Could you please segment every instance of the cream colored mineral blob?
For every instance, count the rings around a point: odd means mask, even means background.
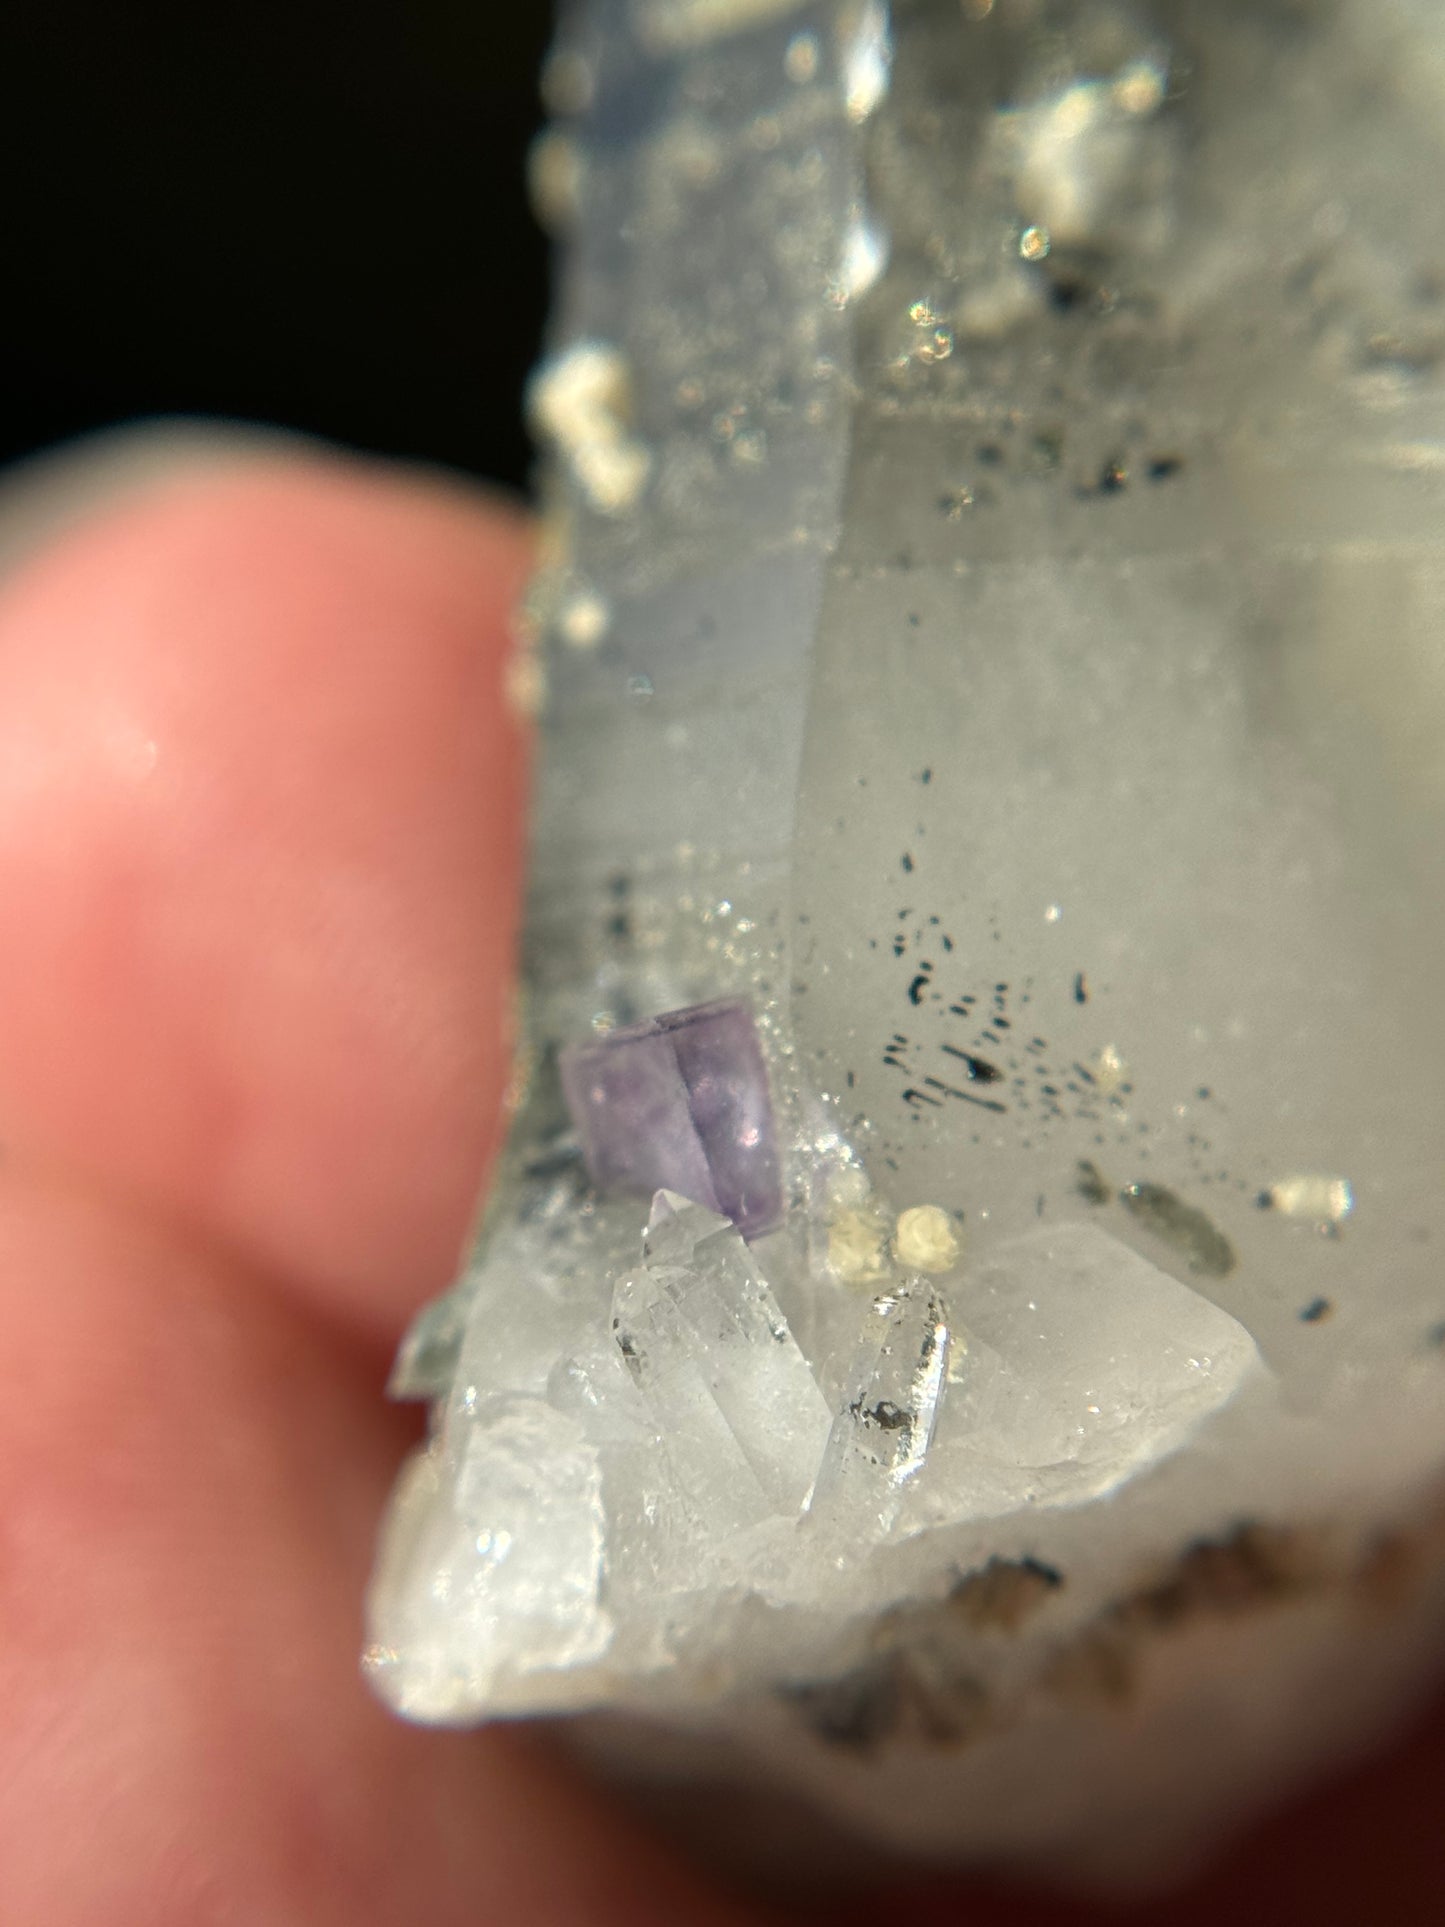
[[[839,1280],[849,1283],[869,1283],[882,1279],[888,1272],[888,1227],[881,1215],[872,1209],[864,1207],[843,1209],[829,1227],[827,1245],[829,1267]]]
[[[1345,1178],[1320,1174],[1299,1174],[1276,1180],[1261,1197],[1261,1202],[1286,1217],[1333,1225],[1344,1221],[1354,1210],[1353,1188]]]
[[[575,344],[543,365],[534,377],[529,393],[530,412],[538,433],[552,444],[570,468],[590,507],[604,516],[618,516],[635,507],[647,483],[653,462],[649,449],[630,432],[633,403],[632,377],[627,359],[615,345],[596,339]]]
[[[905,1210],[898,1217],[894,1231],[893,1246],[898,1263],[904,1270],[940,1274],[949,1271],[958,1263],[962,1248],[955,1223],[948,1212],[935,1205],[922,1205]]]

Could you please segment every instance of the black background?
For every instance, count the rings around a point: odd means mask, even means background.
[[[164,411],[277,421],[370,449],[437,460],[518,483],[529,463],[518,398],[542,326],[547,260],[523,187],[526,149],[538,122],[537,75],[551,25],[548,0],[241,0],[0,0],[0,462],[87,429]]]

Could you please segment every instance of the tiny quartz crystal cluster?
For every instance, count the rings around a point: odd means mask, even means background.
[[[1445,14],[1430,0],[586,0],[566,10],[546,83],[555,123],[534,157],[537,198],[565,243],[554,335],[530,401],[549,455],[547,560],[529,601],[516,685],[540,716],[521,1057],[507,1153],[464,1273],[406,1337],[391,1389],[431,1405],[430,1437],[402,1474],[370,1589],[367,1671],[388,1703],[421,1722],[561,1714],[575,1743],[635,1777],[784,1793],[857,1841],[1117,1876],[1181,1854],[1410,1701],[1440,1649],[1445,1551],[1445,413]]]

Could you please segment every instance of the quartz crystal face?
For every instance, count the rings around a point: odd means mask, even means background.
[[[401,1481],[370,1595],[369,1673],[400,1712],[434,1722],[568,1712],[577,1735],[666,1734],[675,1771],[790,1787],[854,1831],[902,1846],[1103,1868],[1175,1852],[1410,1696],[1432,1650],[1445,1422],[1445,1034],[1437,991],[1445,886],[1445,17],[1423,0],[590,0],[567,11],[546,85],[558,121],[537,155],[539,195],[565,232],[555,335],[530,399],[550,455],[550,560],[532,594],[521,685],[538,698],[542,742],[526,946],[526,1056],[503,1169],[463,1275],[407,1336],[392,1389],[432,1404],[431,1438]]]

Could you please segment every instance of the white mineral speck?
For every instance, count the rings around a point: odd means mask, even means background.
[[[1127,1079],[1128,1067],[1116,1045],[1108,1043],[1091,1059],[1088,1068],[1096,1086],[1105,1096],[1114,1093]]]
[[[1317,1174],[1298,1174],[1276,1181],[1263,1196],[1270,1208],[1286,1217],[1332,1224],[1340,1223],[1352,1213],[1355,1201],[1351,1184],[1346,1178]]]
[[[595,647],[605,636],[610,624],[610,611],[604,599],[591,590],[583,590],[575,594],[564,604],[558,619],[559,630],[565,642],[575,650],[588,650]]]
[[[954,1222],[946,1211],[935,1205],[922,1205],[903,1211],[898,1217],[894,1232],[894,1251],[900,1265],[907,1270],[941,1274],[951,1269],[959,1259],[961,1246]]]
[[[1128,115],[1141,118],[1153,114],[1163,103],[1166,90],[1166,74],[1155,61],[1146,59],[1131,63],[1119,72],[1113,85],[1113,96],[1117,105]]]
[[[1040,225],[1034,225],[1025,229],[1020,239],[1019,251],[1023,259],[1031,263],[1037,262],[1047,257],[1051,248],[1051,239],[1048,229]]]
[[[633,507],[640,498],[651,470],[651,452],[631,434],[632,386],[628,362],[617,348],[605,342],[583,339],[542,365],[533,379],[529,392],[529,410],[540,434],[554,444],[592,507],[602,514],[618,515]]]

